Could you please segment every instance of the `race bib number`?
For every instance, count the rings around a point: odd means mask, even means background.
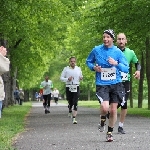
[[[69,87],[69,91],[72,92],[77,92],[77,85],[70,85]]]
[[[124,81],[128,80],[128,73],[121,72],[121,79]]]
[[[116,79],[116,68],[102,68],[101,77],[102,80],[112,80]]]

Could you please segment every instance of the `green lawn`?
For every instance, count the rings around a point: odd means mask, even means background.
[[[137,101],[134,101],[134,105],[133,103],[134,108],[130,108],[128,105],[128,114],[137,115],[145,117],[150,117],[150,110],[148,110],[147,105],[148,107],[147,102],[145,99],[143,102],[143,108],[137,108],[138,104],[137,105]],[[78,102],[78,106],[80,106],[92,108],[99,108],[99,106],[100,106],[98,101],[96,100],[94,101],[80,101]],[[59,102],[66,103],[68,102],[64,100],[63,101],[59,101]],[[119,107],[118,112],[120,112],[120,108]],[[129,106],[129,101],[128,104]]]
[[[27,116],[30,111],[31,107],[31,102],[26,102],[28,103],[23,103],[23,105],[17,105],[11,106],[8,108],[4,108],[3,112],[2,113],[2,118],[0,120],[0,150],[15,150],[11,148],[12,143],[12,139],[19,133],[23,131],[24,131],[25,121],[26,116]]]

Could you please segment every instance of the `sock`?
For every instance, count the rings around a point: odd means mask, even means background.
[[[106,120],[106,116],[101,116],[100,121],[101,123],[101,121],[105,122]]]
[[[119,122],[119,127],[123,127],[123,123]]]
[[[112,128],[108,126],[108,132],[113,132],[113,128]]]

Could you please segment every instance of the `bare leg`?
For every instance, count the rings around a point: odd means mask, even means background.
[[[118,103],[111,103],[110,106],[109,110],[110,114],[109,121],[109,125],[108,126],[112,128],[113,128],[117,120],[117,107]]]
[[[73,110],[73,112],[72,112],[74,117],[76,117],[77,113],[77,111]]]
[[[77,124],[76,118],[75,120],[77,114],[77,110],[73,110],[72,115],[73,113],[73,124]]]
[[[111,142],[112,140],[113,142],[113,138],[112,134],[114,126],[117,120],[117,107],[118,103],[111,103],[110,106],[109,110],[110,114],[109,119],[108,130],[106,136],[107,141]]]
[[[124,123],[125,118],[127,113],[127,109],[121,109],[120,116],[120,122],[123,123]]]
[[[127,109],[125,109],[121,108],[120,116],[120,120],[118,129],[118,133],[125,134],[126,133],[123,129],[123,123],[124,123],[127,112]]]
[[[109,101],[103,101],[100,106],[100,121],[98,125],[98,128],[100,132],[103,132],[105,129],[106,113],[107,114],[109,107]]]
[[[107,113],[109,109],[109,101],[103,101],[100,106],[100,116],[105,116]]]

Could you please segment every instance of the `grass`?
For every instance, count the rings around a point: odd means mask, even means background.
[[[144,100],[143,103],[143,108],[137,108],[138,104],[137,105],[137,101],[134,101],[134,105],[133,103],[134,108],[130,108],[130,107],[128,104],[128,114],[132,115],[136,115],[144,117],[150,117],[150,109],[149,111],[147,107],[148,105],[146,100]],[[92,108],[96,108],[96,109],[100,107],[99,102],[97,100],[93,101],[92,100],[90,101],[80,101],[78,102],[78,106],[80,106]],[[67,105],[67,101],[63,100],[62,103],[66,103]],[[120,108],[119,107],[118,112],[120,112]],[[59,102],[61,102],[60,100]],[[129,104],[129,102],[127,103]]]
[[[31,108],[31,102],[25,102],[27,103],[23,103],[23,105],[17,105],[11,106],[7,108],[4,108],[3,112],[2,113],[2,118],[0,120],[0,150],[13,150],[12,146],[11,148],[12,143],[12,139],[19,133],[23,131],[24,131],[25,121],[26,116],[29,112]]]

